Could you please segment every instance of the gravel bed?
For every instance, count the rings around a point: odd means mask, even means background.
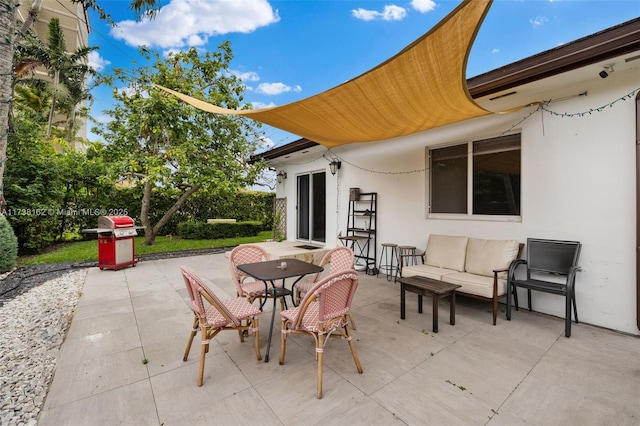
[[[47,393],[70,321],[86,276],[86,268],[65,273],[29,289],[7,301],[0,308],[0,326],[2,330],[0,337],[0,425],[35,425]]]
[[[58,358],[86,277],[88,267],[95,267],[97,262],[64,263],[21,267],[0,276],[0,357],[0,426],[35,426],[53,376]],[[225,252],[231,248],[216,248],[139,256],[139,261],[147,261]]]

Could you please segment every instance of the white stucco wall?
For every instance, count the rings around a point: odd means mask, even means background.
[[[639,335],[636,323],[635,227],[636,190],[635,185],[635,101],[626,99],[591,115],[568,118],[537,112],[516,127],[522,131],[521,221],[482,220],[471,217],[461,219],[427,218],[426,191],[428,174],[425,148],[429,146],[500,135],[530,113],[535,107],[504,115],[494,115],[394,140],[334,148],[331,152],[343,159],[342,168],[336,176],[330,175],[327,160],[309,158],[296,164],[278,166],[287,171],[289,178],[277,188],[278,195],[288,198],[288,239],[295,238],[296,174],[316,170],[327,170],[327,246],[339,245],[335,235],[346,232],[349,187],[359,187],[362,192],[378,192],[378,254],[381,242],[391,242],[424,248],[429,234],[451,234],[493,239],[516,239],[524,243],[528,237],[581,241],[583,245],[580,261],[583,271],[578,275],[576,288],[579,319],[583,322]],[[560,113],[577,113],[607,105],[638,88],[640,79],[630,72],[576,87],[575,94],[588,90],[588,95],[552,103],[547,108]],[[533,291],[534,310],[564,318],[564,298]],[[522,293],[522,304],[526,306],[526,295]]]

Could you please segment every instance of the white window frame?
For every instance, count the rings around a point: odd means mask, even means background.
[[[523,147],[522,140],[522,131],[514,131],[510,133],[494,135],[480,136],[449,143],[425,147],[425,160],[426,164],[425,183],[425,216],[427,219],[460,220],[487,221],[494,222],[522,222],[523,203],[522,196],[523,177],[522,170]],[[521,188],[520,211],[520,215],[487,215],[473,214],[473,143],[477,141],[501,137],[511,134],[520,134],[520,152],[521,158],[520,181]],[[467,213],[431,213],[431,166],[430,151],[437,149],[450,147],[467,144]]]

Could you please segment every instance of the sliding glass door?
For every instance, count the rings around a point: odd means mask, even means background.
[[[297,176],[297,239],[312,242],[324,243],[326,240],[326,172],[316,172]]]

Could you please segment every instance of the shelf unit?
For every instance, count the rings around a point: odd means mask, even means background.
[[[347,235],[338,237],[344,245],[351,247],[354,252],[356,264],[362,265],[364,263],[366,273],[370,275],[377,275],[376,246],[377,202],[377,192],[371,192],[361,193],[358,191],[353,191],[350,195],[348,216],[347,221]]]

